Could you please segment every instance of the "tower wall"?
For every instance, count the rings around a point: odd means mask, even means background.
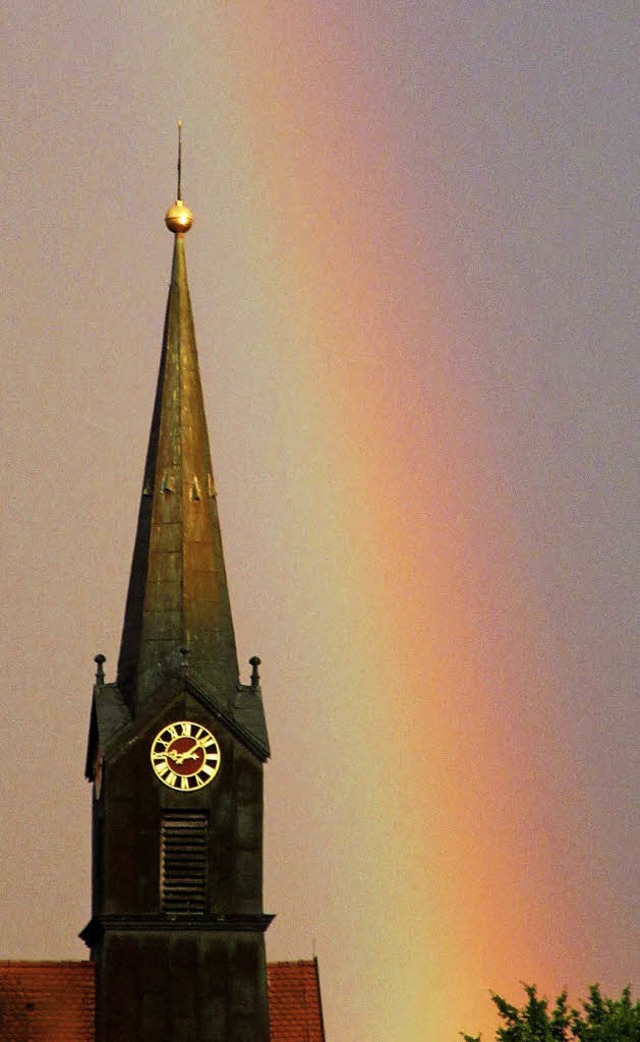
[[[161,914],[161,835],[163,816],[170,812],[204,812],[207,816],[207,914],[262,914],[263,810],[263,764],[186,692],[158,717],[111,762],[105,758],[100,799],[94,800],[94,915],[114,915]],[[162,783],[152,772],[150,753],[154,736],[174,720],[190,720],[207,728],[218,741],[221,755],[220,771],[208,785],[192,793],[176,792]]]
[[[97,958],[96,1023],[96,1042],[166,1042],[268,1042],[269,1034],[264,937],[239,933],[209,933],[181,931],[178,927],[170,931],[151,932],[107,933]]]

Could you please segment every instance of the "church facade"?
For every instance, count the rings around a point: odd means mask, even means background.
[[[263,768],[270,754],[257,659],[252,657],[249,683],[240,680],[186,269],[184,240],[194,218],[181,199],[179,174],[177,200],[164,219],[175,240],[158,381],[144,472],[117,674],[112,683],[106,679],[103,655],[97,655],[85,775],[92,784],[92,916],[81,934],[91,958],[79,963],[0,963],[0,1037],[10,1042],[54,1038],[59,1042],[290,1042],[324,1042],[317,961],[266,965],[265,932],[272,918],[263,909]]]

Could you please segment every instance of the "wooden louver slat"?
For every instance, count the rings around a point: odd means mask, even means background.
[[[208,815],[203,812],[168,812],[163,816],[161,834],[161,900],[163,910],[170,913],[200,912],[206,910],[208,869]]]

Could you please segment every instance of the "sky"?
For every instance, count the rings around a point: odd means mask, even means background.
[[[374,0],[88,3],[23,1],[3,11],[0,38],[5,119],[1,159],[7,234],[2,296],[2,550],[4,578],[0,647],[5,714],[0,736],[0,958],[84,958],[78,935],[90,915],[90,792],[82,776],[95,654],[105,653],[107,680],[114,678],[173,248],[162,219],[175,194],[176,121],[184,120],[183,195],[196,216],[186,252],[240,661],[259,654],[272,749],[266,788],[265,909],[278,915],[267,936],[269,959],[319,958],[327,1042],[423,1042],[496,1027],[490,990],[516,1001],[526,980],[552,997],[565,985],[576,1003],[594,980],[610,993],[638,984],[640,812],[638,550],[638,354],[640,10],[636,3]]]

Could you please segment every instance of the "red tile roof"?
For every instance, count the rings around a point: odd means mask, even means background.
[[[89,962],[14,962],[0,961],[0,1040],[7,1042],[93,1042],[94,1030],[94,965]]]
[[[267,968],[271,1033],[271,1042],[325,1042],[317,959],[311,961],[285,962],[270,963]]]
[[[26,962],[0,961],[0,1041],[9,1042],[94,1042],[94,965],[90,962]],[[325,1042],[317,960],[307,961],[270,963],[267,968],[271,1033],[271,1042]]]

